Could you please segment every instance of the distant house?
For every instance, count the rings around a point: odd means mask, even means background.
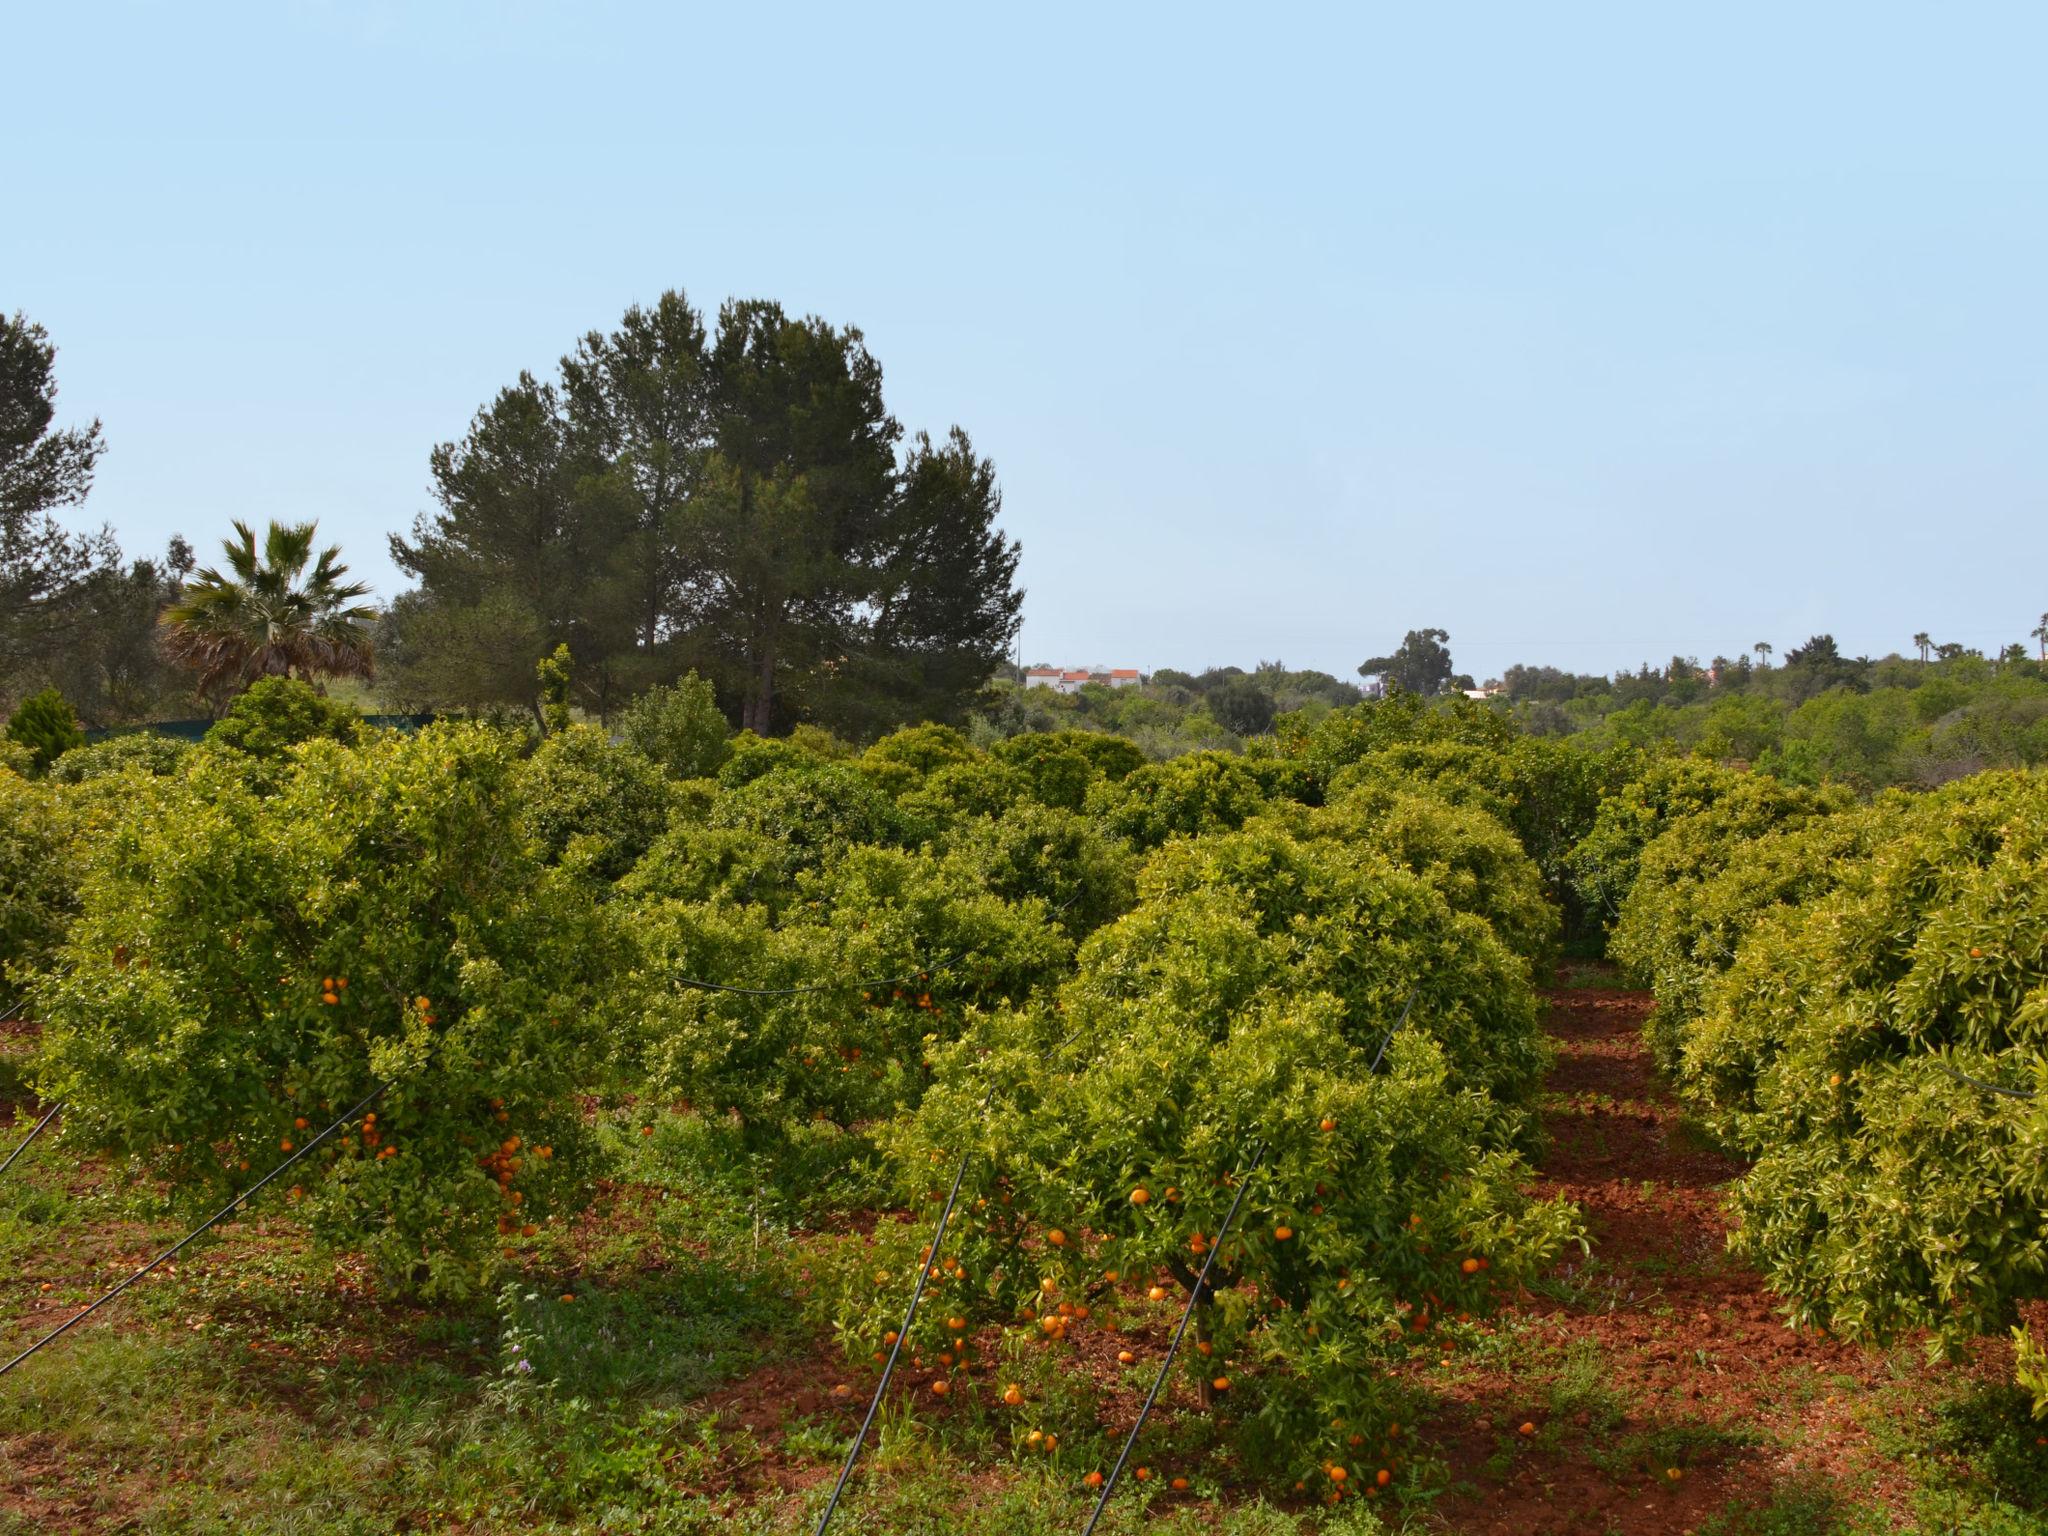
[[[1090,684],[1118,688],[1138,686],[1143,680],[1139,669],[1094,667],[1084,668],[1064,668],[1048,666],[1035,666],[1025,670],[1024,681],[1026,688],[1046,687],[1063,694],[1074,694]]]

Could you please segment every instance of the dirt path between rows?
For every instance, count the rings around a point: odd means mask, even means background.
[[[1447,1528],[1461,1532],[1682,1533],[1730,1507],[1831,1490],[1900,1505],[1908,1487],[1853,1416],[1865,1393],[1894,1380],[1887,1357],[1783,1324],[1779,1300],[1727,1254],[1723,1188],[1743,1166],[1691,1135],[1640,1038],[1649,996],[1606,985],[1552,989],[1548,1028],[1559,1050],[1546,1102],[1548,1145],[1539,1165],[1541,1192],[1570,1198],[1586,1214],[1592,1259],[1564,1266],[1561,1298],[1528,1298],[1511,1310],[1538,1341],[1539,1359],[1460,1380],[1449,1394],[1454,1406],[1433,1428],[1458,1477],[1483,1490],[1447,1498],[1437,1509]]]

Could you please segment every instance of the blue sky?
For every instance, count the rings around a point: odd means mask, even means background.
[[[854,7],[273,3],[256,5],[80,4],[9,8],[9,212],[0,222],[0,305],[42,320],[57,342],[65,414],[103,418],[111,448],[88,512],[140,553],[180,530],[209,554],[230,517],[315,516],[385,596],[399,588],[383,539],[427,505],[427,453],[523,367],[545,372],[578,335],[677,285],[702,306],[754,294],[864,328],[906,427],[966,426],[1002,473],[1008,527],[1025,545],[1026,659],[1181,667],[1275,658],[1343,673],[1419,624],[1448,628],[1459,665],[1483,677],[1518,659],[1598,671],[1833,632],[1849,653],[1904,649],[1916,629],[1986,648],[2022,637],[2048,605],[2047,515],[2048,11],[2023,5],[1119,7]]]

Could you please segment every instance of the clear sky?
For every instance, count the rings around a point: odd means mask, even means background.
[[[1448,628],[1459,667],[1483,677],[1518,659],[1594,671],[1833,633],[1849,654],[1905,649],[1914,630],[1987,648],[2023,637],[2048,605],[2048,90],[2048,10],[2033,4],[1114,6],[818,6],[521,3],[75,4],[5,6],[6,191],[0,193],[0,305],[42,320],[57,341],[65,417],[103,417],[110,447],[89,511],[142,553],[181,530],[209,556],[230,517],[315,516],[385,596],[399,587],[383,539],[427,505],[427,453],[523,367],[546,372],[576,336],[677,285],[703,306],[755,294],[864,328],[907,428],[965,425],[1002,474],[1007,528],[1024,542],[1026,660],[1188,667],[1276,658],[1343,674],[1421,624]]]

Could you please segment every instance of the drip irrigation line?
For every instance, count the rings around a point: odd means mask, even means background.
[[[1937,1058],[1930,1062],[1937,1070],[1958,1081],[1989,1092],[2023,1100],[2031,1100],[2037,1097],[2038,1090],[2025,1090],[2008,1087],[1973,1077],[1955,1070]]]
[[[883,1372],[813,1535],[823,1536],[850,1479],[887,1390],[902,1351],[908,1339],[927,1284],[938,1259],[947,1226],[954,1211],[972,1153],[971,1147],[960,1159],[930,1247],[919,1261],[916,1284],[886,1361]],[[992,1083],[979,1108],[984,1111],[994,1095],[995,1087]]]
[[[53,1103],[17,1147],[8,1156],[4,1162],[0,1162],[0,1175],[5,1173],[54,1118],[62,1107],[61,1103]]]
[[[175,1257],[193,1242],[232,1215],[260,1191],[363,1112],[385,1092],[389,1085],[381,1082],[350,1110],[298,1149],[247,1190],[237,1196],[204,1223],[65,1322],[0,1366],[2,1377],[105,1306],[158,1267]]]
[[[1251,1181],[1251,1177],[1263,1159],[1265,1148],[1261,1143],[1254,1146],[1250,1161],[1239,1173],[1237,1189],[1214,1242],[1210,1246],[1195,1286],[1191,1289],[1181,1318],[1135,1422],[1103,1487],[1082,1536],[1092,1536],[1105,1510],[1149,1415],[1167,1378],[1196,1306],[1206,1290],[1210,1272]]]
[[[1101,1490],[1082,1536],[1092,1536],[1111,1498],[1145,1424],[1168,1377],[1196,1307],[1208,1288],[1209,1276],[1255,1172],[1262,1161],[1266,1150],[1263,1143],[1254,1143],[1249,1163],[1239,1172],[1236,1192],[1213,1242],[1209,1246],[1195,1285],[1191,1288],[1181,1318],[1138,1415]],[[1384,1035],[1367,1074],[1375,1073],[1392,1038],[1405,1024],[1414,999],[1412,990],[1399,1019]]]

